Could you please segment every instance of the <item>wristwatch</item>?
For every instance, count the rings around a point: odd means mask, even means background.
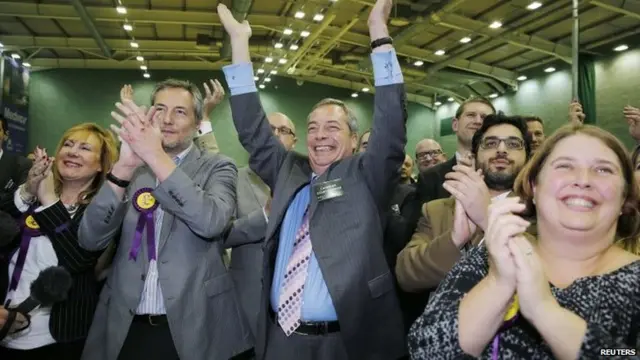
[[[130,181],[120,179],[115,176],[110,172],[106,174],[106,179],[111,182],[117,186],[122,188],[126,188],[130,183]]]
[[[383,45],[389,44],[393,44],[393,41],[391,37],[384,37],[372,41],[370,44],[370,46],[372,50]]]

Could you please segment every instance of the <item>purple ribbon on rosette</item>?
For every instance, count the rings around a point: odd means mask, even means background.
[[[153,188],[141,188],[134,193],[133,200],[133,206],[140,214],[136,227],[134,238],[129,254],[129,259],[135,261],[140,250],[142,242],[142,234],[146,226],[147,238],[148,257],[149,261],[156,260],[155,231],[154,216],[154,211],[158,208],[159,204],[152,194]]]
[[[492,349],[491,360],[498,360],[499,358],[500,333],[505,331],[512,326],[513,326],[519,317],[519,306],[517,296],[516,294],[507,312],[507,317],[502,325],[494,337],[492,343]],[[510,313],[513,313],[510,317]]]
[[[9,292],[16,290],[22,273],[24,268],[27,253],[29,249],[30,242],[33,237],[41,236],[42,234],[38,225],[32,215],[32,211],[28,211],[23,217],[20,225],[22,229],[21,242],[18,251],[18,255],[15,267],[11,277],[11,280],[9,288]]]

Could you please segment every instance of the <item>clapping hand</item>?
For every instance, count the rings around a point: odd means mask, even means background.
[[[443,188],[453,195],[456,199],[456,203],[460,202],[469,218],[478,226],[482,229],[486,231],[487,223],[487,211],[491,198],[481,170],[474,170],[469,161],[466,162],[462,161],[459,164],[453,167],[453,171],[445,174],[445,181],[443,184]]]
[[[120,101],[124,103],[125,101],[130,100],[128,101],[133,101],[133,96],[134,94],[132,86],[128,84],[126,84],[121,88],[120,95]]]
[[[517,280],[516,268],[510,244],[514,239],[522,237],[530,223],[516,214],[525,210],[525,205],[519,202],[519,197],[509,197],[494,202],[489,206],[488,215],[488,226],[485,235],[485,242],[488,250],[490,263],[489,270],[489,274],[495,281],[515,290]]]
[[[46,150],[39,147],[37,147],[34,152],[35,158],[33,165],[28,173],[27,179],[23,190],[28,197],[35,197],[38,191],[38,187],[40,183],[47,175],[47,170],[49,170],[52,163],[52,161],[47,155]]]
[[[134,168],[141,165],[142,161],[146,162],[152,157],[164,152],[162,145],[162,135],[159,124],[160,120],[154,119],[155,107],[147,111],[144,107],[140,107],[131,101],[127,100],[122,103],[116,103],[119,113],[114,111],[110,114],[120,125],[120,127],[111,124],[111,128],[123,141],[119,162],[122,160],[125,165]]]
[[[45,171],[45,176],[43,180],[39,183],[37,191],[37,196],[40,204],[44,206],[48,206],[58,201],[58,197],[55,191],[55,184],[53,172],[53,168],[55,160],[54,158],[51,158],[50,164]]]

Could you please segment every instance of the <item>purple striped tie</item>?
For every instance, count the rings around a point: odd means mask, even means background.
[[[303,293],[304,287],[308,271],[308,266],[312,249],[312,245],[310,239],[309,229],[308,208],[305,211],[301,225],[297,233],[292,252],[286,268],[286,271],[280,292],[279,303],[277,315],[278,322],[288,337],[300,326]]]

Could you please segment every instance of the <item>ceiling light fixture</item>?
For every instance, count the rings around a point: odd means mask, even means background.
[[[447,100],[450,102],[452,102],[456,100],[452,97],[449,97]]]
[[[259,77],[255,76],[254,77],[254,81],[258,81],[259,79]]]
[[[145,71],[149,68],[145,65],[141,65],[140,68],[141,70],[145,70]]]
[[[363,90],[361,91],[365,92],[369,92],[370,89],[367,87],[365,87],[361,89]]]
[[[620,45],[614,48],[614,52],[615,51],[619,52],[627,50],[630,48],[628,46],[623,44],[624,45]]]
[[[127,9],[123,6],[117,6],[116,9],[117,13],[122,14],[127,14]]]
[[[261,68],[257,70],[257,73],[260,74],[264,73],[264,69]]]
[[[434,54],[438,56],[442,56],[445,55],[445,51],[441,49],[441,50],[434,51],[436,52]]]
[[[142,62],[144,61],[144,57],[142,56],[137,56],[136,59],[137,61]]]
[[[556,69],[553,67],[549,67],[544,70],[544,71],[548,73],[551,73],[555,71]]]
[[[351,94],[351,97],[356,98],[358,97],[358,93],[355,92]]]
[[[498,94],[494,93],[489,96],[491,98],[497,98],[498,96]]]
[[[266,57],[265,60],[266,63],[269,63],[273,62],[273,58],[271,57]]]
[[[301,11],[297,11],[294,15],[295,18],[299,19],[303,19],[305,17],[305,13]]]
[[[11,54],[11,57],[14,59],[19,59],[22,57],[18,54],[16,53],[12,53],[14,54]]]
[[[528,11],[529,10],[535,10],[541,7],[542,5],[543,4],[537,1],[535,1],[531,3],[527,6]]]
[[[310,34],[310,32],[305,30],[303,30],[302,32],[301,30],[300,36],[304,38],[308,37]]]
[[[323,20],[324,19],[324,15],[322,14],[315,14],[313,18],[313,20],[319,22]]]
[[[277,43],[275,43],[274,47],[277,49],[281,49],[283,46],[283,44],[279,42]]]
[[[266,82],[271,82],[271,78],[269,77],[267,77],[263,80]]]
[[[265,85],[264,84],[260,84],[259,87],[260,89],[264,89],[265,87]]]
[[[287,59],[282,58],[278,60],[279,64],[285,64],[287,63]]]
[[[414,62],[414,65],[419,67],[420,66],[424,65],[424,62],[420,60],[418,60]]]
[[[150,78],[150,74],[149,73],[145,73],[142,75],[146,78]]]
[[[517,80],[522,81],[523,81],[527,80],[527,76],[523,75],[522,75],[518,77]]]
[[[467,43],[471,42],[471,38],[469,37],[462,37],[464,38],[460,39],[460,43]]]
[[[123,27],[124,30],[127,31],[131,31],[133,30],[133,26],[129,24],[124,24]]]
[[[131,42],[130,45],[132,48],[139,48],[139,44],[136,42]]]
[[[283,34],[286,35],[291,35],[293,32],[293,30],[289,28],[285,28],[287,29],[284,29]]]
[[[23,66],[27,68],[30,68],[31,66],[31,64],[27,62],[22,63]]]
[[[293,51],[298,50],[299,46],[297,44],[293,44],[289,47],[291,48],[289,49]]]
[[[277,74],[277,70],[272,70],[271,69],[270,74],[275,75]]]
[[[498,21],[495,21],[488,26],[492,29],[497,29],[501,27],[502,27],[502,23]]]
[[[437,101],[433,104],[436,106],[439,106],[443,104],[439,101]]]

